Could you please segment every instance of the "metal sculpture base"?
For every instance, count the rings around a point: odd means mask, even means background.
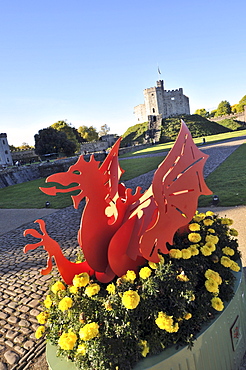
[[[157,356],[148,357],[136,365],[132,370],[185,370],[189,369],[194,370],[238,370],[244,355],[246,346],[246,288],[245,279],[242,266],[241,267],[241,272],[236,273],[235,294],[233,298],[225,307],[224,311],[207,326],[206,324],[194,344],[191,351],[187,347],[183,347],[178,350],[173,346],[168,348]],[[56,347],[48,343],[46,349],[47,360],[50,370],[76,370],[75,365],[63,358],[56,358]]]

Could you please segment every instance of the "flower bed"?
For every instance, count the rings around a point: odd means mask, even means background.
[[[223,312],[225,303],[232,299],[234,292],[235,273],[241,269],[238,263],[240,256],[235,230],[231,228],[232,220],[218,217],[211,212],[204,214],[196,214],[188,226],[175,234],[173,246],[169,246],[169,254],[160,256],[160,262],[156,264],[151,262],[140,268],[139,274],[132,271],[108,284],[104,284],[92,279],[85,273],[75,276],[71,287],[60,281],[54,282],[44,302],[44,311],[37,318],[41,325],[36,332],[37,339],[44,334],[49,342],[57,346],[57,355],[70,359],[78,369],[125,369],[132,369],[141,359],[156,355],[173,345],[191,347],[205,323],[210,323],[219,313]]]

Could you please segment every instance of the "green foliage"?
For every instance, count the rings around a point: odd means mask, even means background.
[[[171,118],[163,119],[161,134],[161,138],[164,136],[169,138],[169,140],[175,140],[179,132],[180,128],[180,122],[181,118],[184,120],[190,131],[193,138],[207,136],[230,131],[230,129],[226,128],[215,122],[207,120],[206,118],[196,114],[192,115],[188,115],[184,116],[184,115],[176,117]]]
[[[75,153],[76,147],[75,143],[67,139],[66,133],[62,131],[59,131],[49,126],[48,128],[37,131],[39,133],[34,136],[35,142],[35,150],[36,154],[41,155],[49,154],[54,153],[61,153],[67,156],[71,156]]]
[[[84,140],[89,141],[94,141],[98,140],[99,137],[96,129],[92,126],[89,127],[84,125],[82,126],[80,126],[77,131],[79,131],[78,132]]]
[[[203,117],[208,117],[209,116],[209,112],[205,110],[207,109],[204,108],[200,108],[202,109],[197,109],[195,112],[195,114],[199,115]]]
[[[79,143],[77,139],[77,136],[74,131],[75,129],[70,125],[72,124],[67,124],[66,121],[59,121],[51,125],[52,129],[53,127],[54,129],[65,133],[68,140],[72,142],[76,145],[76,150],[78,151],[80,147]]]
[[[99,134],[100,137],[108,134],[110,130],[110,128],[107,124],[103,124],[105,125],[102,125],[100,129]]]
[[[229,102],[225,100],[226,101],[221,101],[218,106],[215,116],[216,117],[217,117],[229,114],[231,113],[231,107]]]
[[[237,111],[239,112],[243,112],[244,111],[244,107],[246,104],[246,94],[239,102],[237,107]]]
[[[235,120],[234,121],[231,117],[231,119],[226,119],[219,121],[219,124],[230,129],[231,130],[235,131],[236,130],[241,130],[245,128],[245,124],[242,122]]]
[[[63,283],[53,283],[50,289],[49,295],[44,302],[44,313],[38,316],[39,323],[43,325],[41,331],[45,330],[46,338],[58,347],[58,355],[64,356],[75,362],[78,369],[85,370],[91,369],[98,370],[132,369],[134,365],[146,356],[157,354],[170,345],[186,345],[191,346],[204,323],[208,322],[224,309],[224,304],[233,297],[234,276],[232,271],[239,271],[241,267],[237,263],[240,256],[237,240],[230,235],[235,235],[235,230],[230,228],[231,220],[218,217],[211,212],[204,214],[197,214],[191,222],[197,231],[190,232],[188,228],[184,233],[175,235],[173,245],[169,245],[171,254],[159,255],[160,259],[159,263],[150,263],[143,266],[139,272],[127,271],[125,275],[119,278],[115,278],[110,284],[103,284],[83,273],[74,279],[72,288]],[[74,337],[72,343],[63,338],[65,333]],[[65,297],[69,303],[66,308],[61,304]],[[199,244],[189,240],[195,237],[201,240]],[[131,300],[124,299],[129,292],[133,294]],[[36,336],[40,337],[40,331],[39,327],[36,332]],[[218,305],[214,305],[214,299],[218,300]],[[89,330],[88,324],[93,327],[93,331]],[[212,241],[208,242],[208,236]],[[85,338],[84,333],[88,334]]]
[[[143,143],[148,127],[148,122],[144,122],[146,123],[137,124],[128,128],[126,132],[122,135],[121,147],[125,147],[126,146],[131,145],[135,142],[138,142],[139,144]]]

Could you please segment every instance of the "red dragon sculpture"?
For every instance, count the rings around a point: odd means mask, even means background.
[[[123,172],[119,166],[118,153],[121,138],[115,144],[102,164],[96,161],[93,155],[88,163],[81,155],[77,162],[69,168],[67,172],[59,173],[49,176],[45,182],[52,182],[71,187],[64,189],[53,187],[40,189],[45,193],[54,196],[60,192],[70,192],[74,190],[79,190],[78,195],[72,195],[74,207],[78,208],[80,201],[85,197],[86,203],[81,219],[81,223],[78,233],[78,241],[85,258],[85,262],[79,263],[70,262],[63,254],[58,243],[47,234],[44,220],[35,220],[40,225],[41,233],[34,229],[26,229],[23,235],[29,234],[41,240],[37,243],[25,245],[24,252],[42,245],[49,255],[46,268],[41,270],[41,274],[48,274],[52,268],[52,257],[54,257],[58,269],[64,281],[68,284],[72,284],[73,277],[77,274],[87,272],[91,275],[95,275],[98,280],[105,283],[110,281],[116,276],[122,276],[129,270],[136,270],[148,260],[154,262],[159,262],[158,252],[168,254],[167,243],[172,244],[174,234],[180,228],[186,225],[192,218],[197,208],[198,197],[202,194],[211,194],[203,179],[203,168],[208,156],[197,148],[185,123],[182,121],[180,132],[172,149],[164,160],[159,166],[154,175],[152,184],[143,194],[139,186],[134,194],[119,181]]]

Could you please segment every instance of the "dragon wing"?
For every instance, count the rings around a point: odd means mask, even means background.
[[[201,194],[208,195],[212,193],[205,183],[203,176],[203,168],[208,156],[200,151],[196,146],[184,121],[182,123],[178,137],[172,149],[164,160],[160,165],[154,175],[152,186],[153,196],[158,208],[158,216],[155,223],[142,236],[140,243],[140,249],[143,257],[154,262],[159,262],[158,251],[165,253],[169,253],[165,243],[172,243],[174,235],[177,229],[187,224],[193,217],[197,209],[198,199]]]

